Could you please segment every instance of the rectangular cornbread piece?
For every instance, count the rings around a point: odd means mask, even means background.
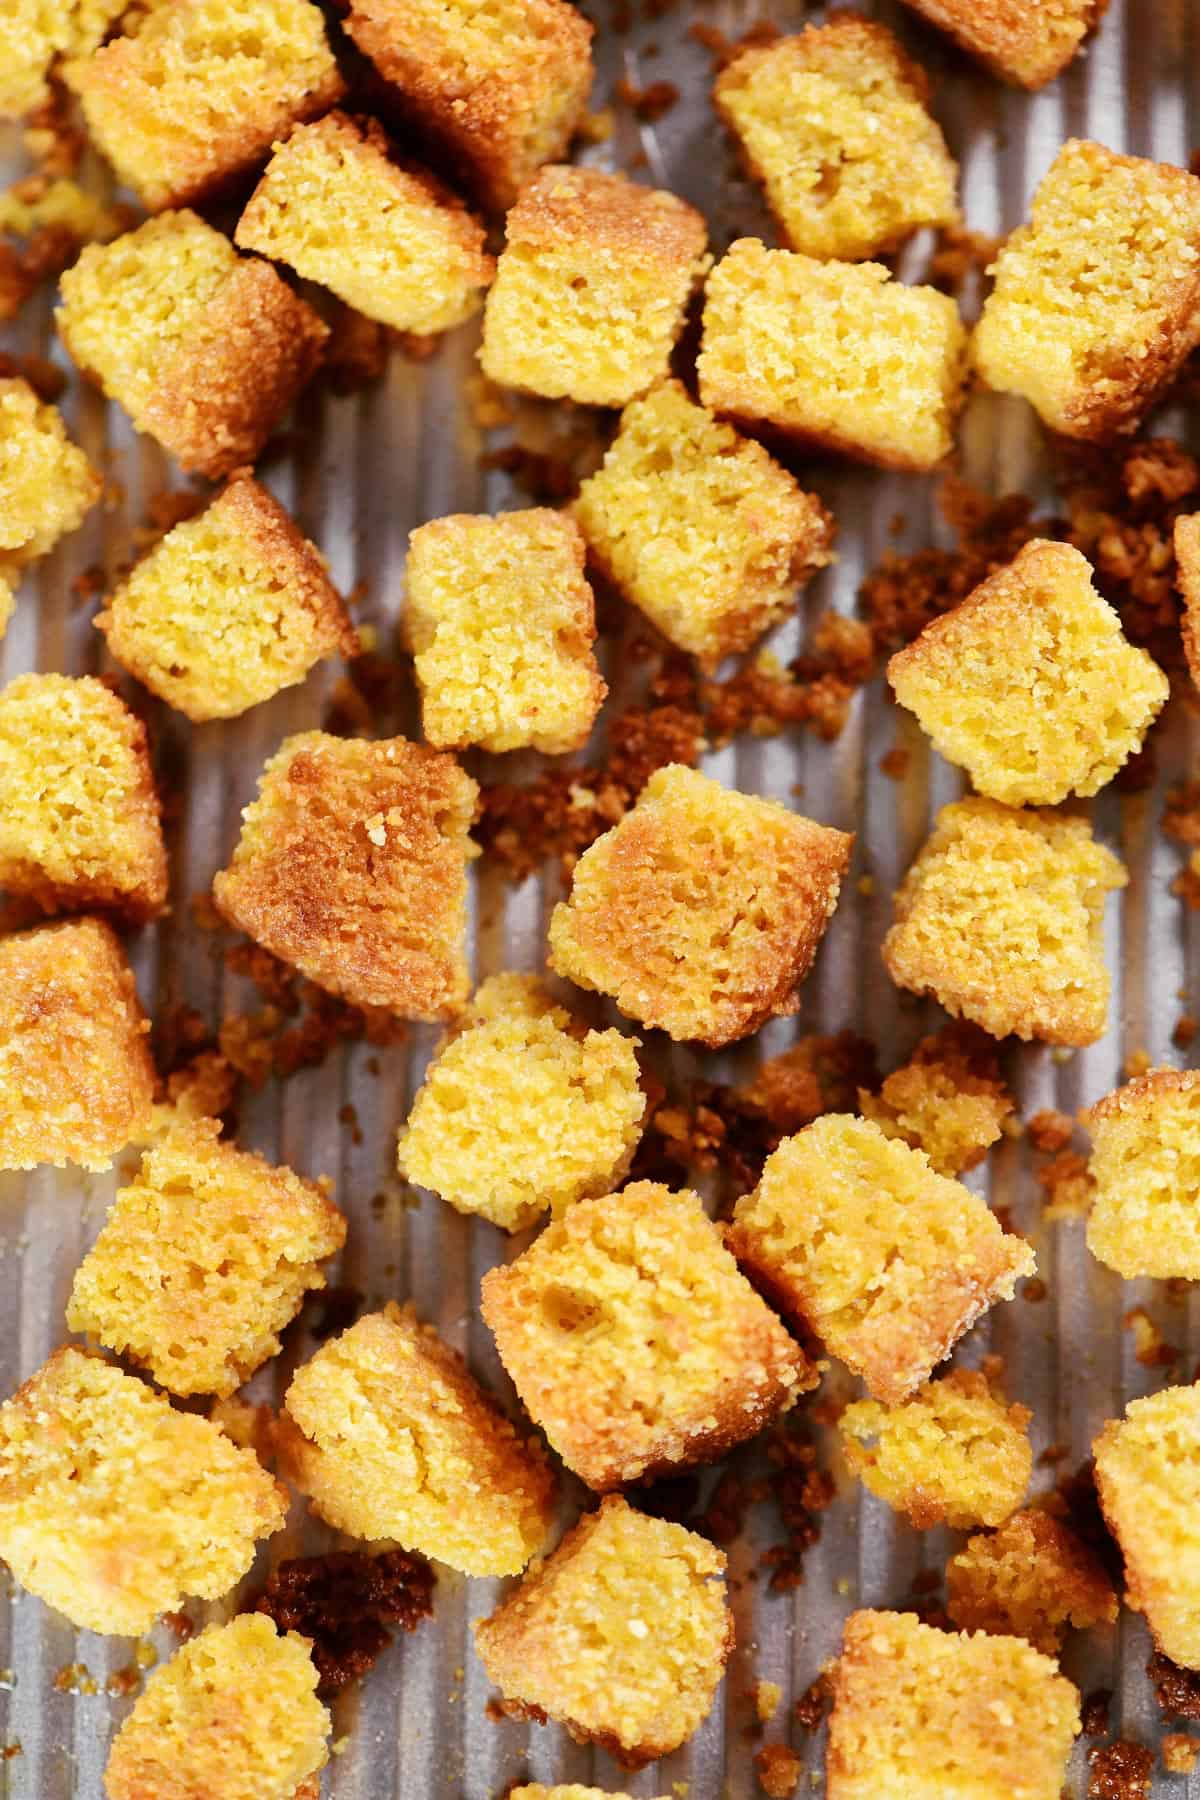
[[[907,4],[923,17],[949,34],[959,45],[1004,81],[1032,90],[1043,87],[1061,73],[1079,51],[1087,35],[1100,24],[1109,0],[907,0]]]
[[[1083,1629],[1117,1622],[1119,1607],[1111,1582],[1099,1558],[1067,1525],[1049,1513],[1032,1508],[1012,1515],[997,1531],[974,1535],[950,1560],[946,1568],[947,1612],[958,1629],[1023,1637],[1045,1654],[1057,1654],[1066,1628]]]
[[[1125,1278],[1200,1279],[1200,1208],[1197,1204],[1197,1171],[1200,1167],[1200,1071],[1158,1068],[1134,1079],[1095,1103],[1082,1118],[1093,1139],[1089,1170],[1095,1189],[1087,1224],[1087,1246],[1099,1260]]]
[[[37,110],[50,96],[49,78],[60,56],[87,55],[99,45],[110,25],[125,11],[129,0],[58,0],[50,7],[42,0],[9,0],[0,13],[0,119],[21,118]]]
[[[21,378],[0,378],[0,574],[11,573],[49,552],[62,536],[76,529],[102,492],[102,480],[81,449],[68,438],[60,412],[53,406],[42,402],[29,384]]]
[[[1004,1082],[991,1040],[979,1028],[969,1025],[951,1025],[919,1042],[907,1063],[888,1075],[877,1093],[859,1087],[857,1108],[889,1137],[899,1138],[927,1155],[932,1168],[940,1175],[954,1177],[980,1162],[989,1146],[1000,1138],[1015,1104]]]

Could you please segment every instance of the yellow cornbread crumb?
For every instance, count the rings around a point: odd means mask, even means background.
[[[1076,55],[1088,33],[1096,27],[1107,8],[1108,0],[906,0],[913,9],[946,32],[1001,79],[1029,89],[1038,89],[1054,79]]]
[[[1181,628],[1186,659],[1193,682],[1200,688],[1200,512],[1176,518],[1173,530],[1173,544],[1176,560],[1176,582],[1183,601]]]
[[[10,582],[6,577],[2,569],[0,569],[0,639],[2,639],[15,609],[16,599],[15,593]]]
[[[862,1088],[857,1091],[861,1115],[877,1124],[886,1136],[899,1138],[928,1156],[931,1167],[940,1175],[955,1176],[978,1163],[988,1147],[1000,1137],[1014,1106],[985,1035],[972,1026],[950,1026],[920,1042],[907,1063],[887,1076],[877,1094]]]
[[[1128,1280],[1141,1276],[1192,1279],[1200,1278],[1200,1219],[1196,1200],[1200,1189],[1200,1071],[1160,1068],[1140,1076],[1099,1101],[1083,1117],[1093,1140],[1089,1169],[1095,1192],[1087,1226],[1087,1245],[1098,1259]]]
[[[62,536],[76,529],[101,494],[102,482],[83,452],[68,438],[62,418],[56,407],[42,403],[30,385],[20,378],[0,379],[0,577],[46,554]]]
[[[0,14],[0,118],[18,118],[29,114],[48,99],[50,70],[60,56],[86,55],[97,47],[111,24],[126,10],[129,0],[33,0],[7,0]]]
[[[1024,1637],[1045,1654],[1057,1653],[1067,1626],[1084,1630],[1103,1623],[1114,1624],[1119,1612],[1116,1595],[1100,1560],[1065,1524],[1045,1512],[1029,1510],[1014,1514],[996,1532],[973,1536],[947,1564],[947,1611],[952,1621],[962,1629]]]

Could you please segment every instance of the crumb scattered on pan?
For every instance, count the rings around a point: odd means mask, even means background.
[[[795,1791],[803,1770],[802,1759],[787,1745],[780,1743],[766,1744],[755,1754],[754,1761],[758,1782],[763,1792],[773,1800],[787,1800]]]
[[[1089,1750],[1088,1800],[1148,1800],[1154,1761],[1153,1755],[1146,1747],[1126,1739],[1119,1739],[1106,1746],[1096,1746]]]
[[[1193,1721],[1200,1721],[1200,1672],[1182,1668],[1160,1652],[1155,1651],[1147,1662],[1147,1674],[1153,1687],[1156,1701],[1161,1711],[1168,1716]]]
[[[1177,1347],[1165,1341],[1159,1328],[1143,1306],[1130,1308],[1123,1316],[1123,1327],[1133,1333],[1134,1341],[1134,1354],[1138,1363],[1146,1367],[1162,1367],[1169,1366],[1178,1360],[1179,1354]]]
[[[1163,1737],[1161,1746],[1164,1769],[1169,1773],[1189,1775],[1194,1771],[1200,1758],[1200,1739],[1185,1733],[1168,1733]]]
[[[360,1552],[341,1552],[283,1561],[271,1575],[254,1608],[270,1616],[281,1631],[293,1630],[310,1639],[321,1694],[332,1694],[367,1673],[391,1641],[391,1626],[411,1633],[432,1611],[435,1576],[428,1562],[422,1556],[397,1549],[373,1556]]]

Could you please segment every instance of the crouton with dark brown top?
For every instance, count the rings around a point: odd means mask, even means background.
[[[1013,1514],[997,1531],[975,1535],[949,1561],[946,1572],[947,1610],[951,1619],[960,1629],[1023,1637],[1047,1655],[1058,1653],[1066,1628],[1085,1629],[1116,1622],[1119,1604],[1105,1569],[1096,1555],[1061,1519],[1033,1508]]]
[[[945,32],[1001,79],[1030,90],[1041,88],[1062,72],[1079,51],[1089,33],[1099,25],[1109,0],[906,0],[914,10]]]

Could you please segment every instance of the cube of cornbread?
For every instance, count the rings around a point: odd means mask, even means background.
[[[832,1668],[833,1707],[829,1718],[825,1794],[833,1800],[1001,1800],[1061,1800],[1072,1743],[1081,1728],[1078,1690],[1058,1673],[1057,1663],[1018,1638],[946,1632],[925,1624],[911,1614],[858,1611],[847,1620],[842,1651]]]
[[[996,1532],[974,1535],[946,1566],[947,1612],[960,1629],[1023,1637],[1046,1654],[1056,1654],[1068,1627],[1083,1629],[1116,1621],[1119,1609],[1116,1596],[1102,1563],[1087,1545],[1059,1519],[1037,1509],[1014,1514]]]
[[[1003,80],[1028,89],[1038,89],[1052,80],[1069,64],[1107,9],[1108,0],[992,0],[985,6],[977,0],[907,0],[908,6],[948,33],[957,43]]]
[[[19,118],[33,111],[49,97],[49,75],[59,56],[87,54],[99,44],[110,25],[125,11],[129,0],[57,0],[50,6],[43,0],[9,0],[0,13],[0,118]]]
[[[626,1171],[638,1141],[646,1103],[635,1048],[636,1043],[615,1030],[586,1030],[536,977],[505,973],[485,980],[428,1069],[399,1142],[399,1167],[408,1180],[435,1192],[463,1213],[478,1214],[510,1232],[526,1228],[548,1209],[556,1215],[586,1196],[609,1192]]]
[[[506,241],[486,303],[481,361],[485,374],[496,383],[545,396],[605,406],[621,406],[668,374],[671,351],[682,328],[688,299],[707,267],[705,222],[698,212],[673,194],[640,186],[624,176],[556,164],[542,170],[523,191],[506,219]]]
[[[186,468],[216,479],[253,460],[318,363],[329,329],[266,262],[239,257],[227,239],[191,212],[166,213],[105,245],[90,244],[62,279],[58,329],[67,348],[82,371],[125,409],[137,430],[155,437]]]
[[[1171,165],[1115,154],[1097,143],[1072,139],[1064,145],[1034,194],[1030,222],[1009,236],[993,266],[994,283],[972,340],[975,366],[989,387],[1028,398],[1048,428],[1074,438],[1101,440],[1134,428],[1200,340],[1200,179]]]
[[[570,1470],[600,1492],[720,1457],[782,1412],[818,1378],[808,1359],[742,1275],[695,1192],[674,1193],[656,1182],[637,1182],[616,1193],[581,1201],[550,1225],[516,1261],[483,1277],[481,1310],[523,1404]]]
[[[578,1741],[599,1743],[628,1767],[638,1767],[678,1748],[695,1730],[710,1710],[734,1636],[724,1583],[725,1556],[708,1541],[681,1526],[636,1512],[623,1498],[611,1496],[570,1531],[550,1557],[538,1564],[490,1617],[474,1625],[476,1647],[488,1675],[520,1717],[532,1708],[562,1723]]]
[[[82,450],[69,440],[61,415],[55,407],[42,403],[26,381],[0,378],[0,567],[16,568],[47,553],[62,536],[76,528],[100,495],[102,482]]]
[[[760,181],[789,248],[809,255],[857,260],[895,249],[921,226],[946,225],[957,219],[956,166],[939,127],[928,111],[930,81],[885,25],[848,13],[833,15],[826,24],[741,51],[719,74],[712,93],[717,110],[734,136],[751,175]]]
[[[542,1547],[552,1518],[556,1483],[536,1439],[523,1440],[455,1353],[408,1309],[389,1304],[383,1312],[366,1316],[320,1351],[297,1372],[287,1392],[280,1441],[283,1466],[323,1519],[337,1529],[365,1539],[390,1538],[472,1575],[517,1574]]]
[[[1200,513],[1177,517],[1173,530],[1173,544],[1176,560],[1176,582],[1183,601],[1181,628],[1186,659],[1193,682],[1200,688]]]
[[[451,757],[401,738],[373,741],[344,740],[316,731],[290,736],[265,766],[256,800],[244,810],[242,830],[230,866],[215,877],[212,893],[228,921],[321,986],[357,1005],[382,1007],[408,1018],[446,1017],[466,999],[466,870],[477,787]]]
[[[996,1038],[1008,1035],[1072,1045],[1093,1043],[1105,1030],[1110,981],[1104,960],[1103,914],[1106,894],[1127,884],[1127,870],[1107,848],[1095,842],[1086,819],[1006,806],[982,797],[946,805],[895,897],[896,920],[884,939],[882,958],[895,983],[917,993],[932,993],[951,1014],[975,1021]]]
[[[587,850],[576,866],[569,900],[554,909],[549,930],[552,967],[580,986],[610,995],[621,1011],[680,1040],[699,1040],[715,1048],[750,1034],[771,1018],[797,1010],[798,992],[837,902],[853,839],[849,835],[815,823],[774,802],[736,792],[685,766],[674,763],[654,773],[631,811]]]
[[[885,1404],[896,1404],[913,1392],[992,1303],[1013,1297],[1016,1279],[1034,1272],[1034,1255],[1025,1241],[1005,1232],[986,1204],[958,1182],[936,1174],[923,1153],[886,1134],[872,1121],[830,1112],[787,1139],[767,1158],[758,1187],[738,1201],[727,1237],[730,1248],[758,1286],[791,1318],[812,1331],[832,1353],[863,1378],[870,1392]]]
[[[164,1397],[103,1359],[66,1345],[0,1409],[0,1552],[20,1583],[83,1629],[122,1635],[145,1633],[160,1612],[177,1608],[185,1597],[216,1598],[226,1593],[250,1568],[257,1541],[280,1529],[286,1516],[287,1495],[249,1452],[238,1448],[208,1419],[174,1410]]]
[[[1094,1143],[1088,1168],[1094,1184],[1094,1198],[1087,1225],[1087,1243],[1094,1256],[1128,1280],[1141,1276],[1192,1279],[1200,1276],[1200,1071],[1158,1068],[1136,1078],[1096,1103],[1083,1117]]]
[[[160,816],[144,725],[104,683],[92,677],[74,678],[53,674],[29,674],[18,677],[0,692],[0,888],[32,898],[45,912],[101,908],[139,923],[161,911],[167,893],[167,870]]]
[[[953,1025],[919,1042],[909,1061],[886,1078],[877,1094],[860,1087],[857,1094],[861,1115],[875,1122],[887,1136],[899,1138],[926,1154],[933,1169],[940,1175],[955,1176],[978,1163],[988,1147],[1000,1137],[1014,1106],[987,1035],[974,1026]]]
[[[831,559],[834,522],[817,497],[807,493],[763,448],[691,401],[681,383],[670,379],[626,407],[602,468],[583,484],[573,510],[595,562],[629,602],[638,607],[667,638],[711,668],[726,655],[745,650],[796,607],[799,589]]]
[[[412,531],[408,556],[405,628],[414,653],[425,737],[439,748],[461,748],[474,744],[495,752],[531,747],[552,754],[575,750],[586,740],[606,692],[593,652],[596,632],[592,591],[584,575],[585,545],[572,519],[544,507],[489,516],[459,514],[437,519]]]
[[[931,288],[896,283],[882,264],[825,262],[784,250],[767,249],[758,239],[739,239],[716,266],[706,283],[702,345],[697,364],[701,401],[714,411],[753,428],[764,428],[809,448],[833,450],[886,468],[929,470],[949,452],[962,395],[966,334],[953,299]]]
[[[318,550],[304,538],[279,502],[246,472],[239,472],[200,515],[177,524],[133,569],[95,620],[114,656],[154,693],[195,721],[233,717],[304,678],[315,663],[327,655],[355,655],[359,641]]]

